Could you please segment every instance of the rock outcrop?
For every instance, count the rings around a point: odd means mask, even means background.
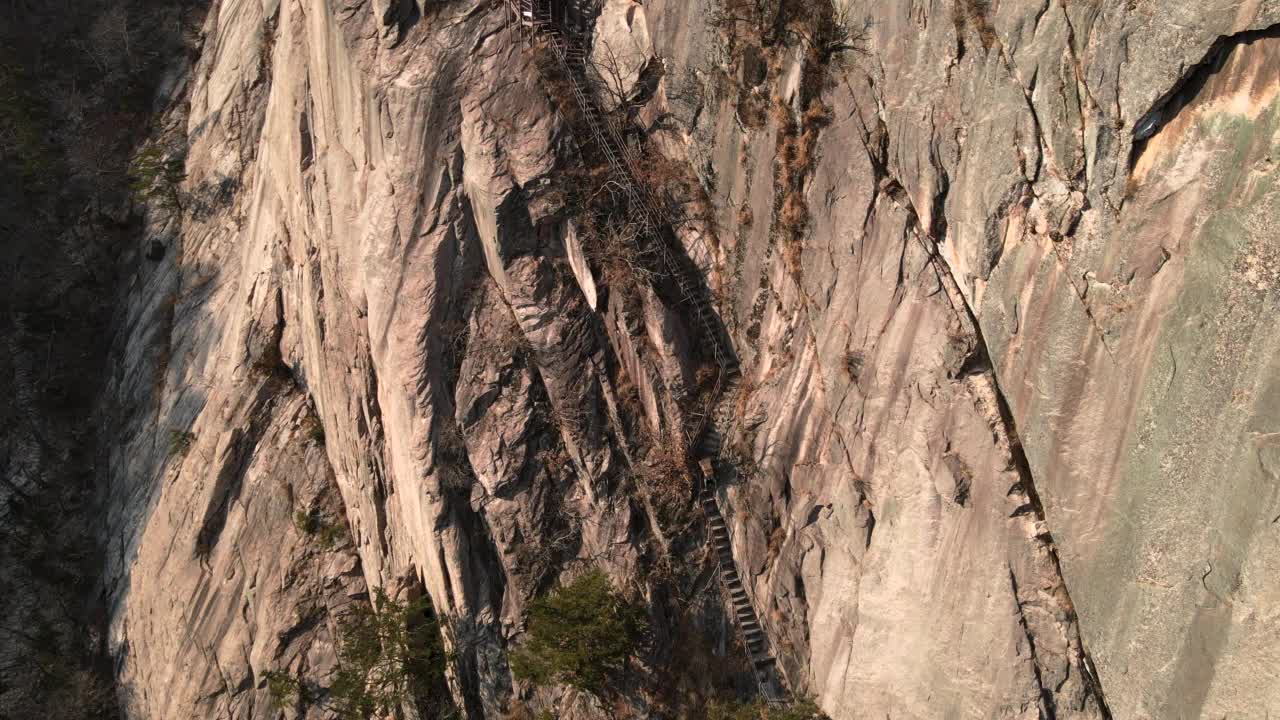
[[[1219,7],[1131,2],[788,2],[608,0],[555,7],[589,27],[597,108],[624,122],[640,182],[661,208],[672,250],[700,273],[738,364],[714,487],[739,577],[790,694],[811,697],[831,717],[1120,718],[1263,717],[1280,706],[1274,686],[1280,451],[1280,245],[1271,229],[1280,102],[1280,7],[1258,2]],[[674,279],[653,271],[615,182],[552,55],[500,2],[214,0],[194,60],[164,83],[154,143],[186,150],[178,203],[149,202],[136,251],[122,256],[111,352],[98,412],[105,562],[100,589],[126,715],[137,719],[330,717],[322,702],[272,702],[268,670],[322,686],[334,667],[338,616],[379,587],[400,598],[428,594],[443,620],[451,691],[465,717],[498,718],[545,710],[564,718],[699,717],[708,698],[751,695],[754,681],[720,588],[701,510],[695,430],[717,385],[707,332]],[[506,655],[521,640],[529,599],[589,567],[649,609],[652,638],[610,700],[513,678]]]
[[[881,711],[908,716],[1017,714],[1041,701],[1040,716],[1095,714],[1105,705],[1115,717],[1263,716],[1278,698],[1257,689],[1257,671],[1276,662],[1262,642],[1273,582],[1267,542],[1275,543],[1274,334],[1261,319],[1275,304],[1275,242],[1268,229],[1275,9],[1247,4],[1209,18],[1194,7],[958,3],[927,8],[851,4],[841,9],[856,35],[844,60],[828,64],[821,92],[806,97],[804,62],[780,52],[758,77],[706,59],[734,54],[697,40],[699,23],[714,13],[665,5],[649,10],[660,53],[692,68],[684,77],[712,99],[726,77],[735,96],[688,107],[693,139],[714,173],[722,235],[740,237],[734,308],[758,389],[744,400],[742,442],[765,476],[742,484],[738,548],[757,574],[756,598],[775,607],[774,631],[793,642],[792,683],[810,688],[834,717]],[[812,156],[798,189],[809,216],[798,251],[784,245],[789,184],[778,166]],[[785,109],[752,133],[749,100],[769,96]],[[827,114],[813,145],[805,144],[810,112]],[[758,53],[759,37],[736,30],[745,57]],[[773,206],[775,224],[759,220]]]

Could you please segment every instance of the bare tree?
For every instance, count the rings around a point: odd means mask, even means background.
[[[603,38],[596,46],[589,60],[589,69],[606,99],[608,111],[620,108],[628,110],[646,100],[651,91],[653,68],[661,68],[661,62],[634,41],[631,48],[619,48]]]
[[[77,40],[76,43],[103,75],[110,77],[120,76],[132,71],[134,66],[132,49],[130,39],[130,20],[127,9],[124,4],[115,4],[105,9],[94,19],[85,40]]]
[[[852,5],[848,0],[801,0],[792,7],[791,16],[785,24],[783,30],[791,42],[801,42],[818,54],[822,62],[830,62],[845,53],[865,54],[867,38],[871,24],[869,20],[858,21],[853,18]]]

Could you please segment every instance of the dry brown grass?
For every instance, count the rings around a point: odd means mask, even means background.
[[[780,526],[773,529],[768,540],[766,566],[773,561],[780,553],[786,534],[784,529]]]
[[[687,461],[688,451],[684,443],[673,437],[660,442],[651,449],[647,457],[637,467],[637,481],[642,483],[654,510],[658,524],[666,532],[675,534],[689,527],[694,517],[692,508],[693,492],[693,475]]]
[[[807,180],[811,176],[817,161],[817,144],[820,132],[831,123],[831,111],[818,96],[814,96],[807,104],[798,122],[788,106],[779,99],[775,101],[774,112],[778,130],[775,184],[778,199],[777,229],[781,234],[783,257],[789,271],[799,284],[802,278],[802,254],[804,238],[811,218],[805,194]]]
[[[833,117],[832,110],[819,98],[815,97],[809,103],[802,117],[802,125],[807,132],[824,128],[831,124]]]
[[[637,179],[654,193],[657,201],[676,204],[682,204],[695,198],[700,191],[700,185],[691,168],[685,163],[670,158],[653,149],[645,154]]]
[[[624,410],[633,417],[642,418],[646,415],[641,400],[639,389],[634,380],[625,368],[619,365],[614,382],[614,390]]]
[[[998,41],[998,36],[989,19],[989,4],[987,0],[955,0],[953,11],[957,35],[963,38],[966,29],[972,29],[977,35],[984,50],[989,51]]]
[[[656,281],[655,273],[666,269],[652,266],[653,259],[642,255],[643,245],[653,239],[641,236],[635,208],[629,208],[622,193],[610,193],[610,174],[606,166],[598,164],[587,168],[567,169],[565,177],[566,203],[576,220],[584,251],[600,282],[626,304],[638,299],[637,290]],[[636,183],[648,192],[648,196],[660,218],[668,219],[674,224],[682,219],[697,219],[704,216],[708,207],[698,178],[687,163],[664,156],[654,148],[646,148],[636,168]]]
[[[807,226],[809,217],[807,204],[800,196],[800,192],[787,192],[779,213],[779,220],[783,234],[783,257],[790,272],[798,284],[802,282],[803,268],[803,230]]]
[[[787,230],[800,228],[806,225],[809,219],[809,212],[806,204],[798,192],[790,192],[785,195],[780,211],[780,221]]]
[[[782,0],[722,0],[712,8],[708,18],[709,24],[720,29],[732,47],[735,43],[748,42],[761,44],[766,46],[772,44],[776,37],[776,26],[783,4]]]

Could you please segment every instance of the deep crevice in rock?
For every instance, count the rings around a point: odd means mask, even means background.
[[[1075,612],[1052,534],[1048,529],[1046,512],[1036,487],[1030,464],[1017,431],[1012,412],[999,383],[995,367],[991,363],[988,348],[976,318],[966,304],[974,330],[974,336],[980,354],[991,369],[989,374],[1000,419],[1008,438],[1010,455],[1019,479],[1019,488],[1027,497],[1026,509],[1047,529],[1037,538],[1044,546],[1067,600],[1065,604],[1070,613],[1070,627],[1076,635],[1076,645],[1079,649],[1078,665],[1085,673],[1085,684],[1089,693],[1097,703],[1102,716],[1108,720],[1112,717],[1107,704],[1101,681],[1094,670],[1094,665],[1084,645],[1084,640],[1079,630],[1079,617]]]
[[[1079,619],[1075,612],[1052,535],[1047,529],[1047,517],[1035,483],[1030,464],[1017,431],[1014,417],[1000,385],[982,329],[974,312],[959,290],[948,266],[935,253],[932,257],[934,265],[942,280],[952,286],[953,303],[957,311],[964,313],[971,332],[974,345],[964,364],[972,369],[988,368],[990,372],[980,374],[990,379],[992,393],[1001,426],[1007,438],[1009,455],[1019,482],[1009,490],[1010,496],[1020,492],[1026,495],[1026,502],[1014,510],[1013,517],[1031,515],[1046,529],[1030,540],[1041,542],[1065,596],[1064,608],[1069,616],[1068,632],[1074,633],[1075,646],[1078,650],[1078,657],[1072,658],[1084,674],[1085,689],[1097,704],[1099,712],[1108,720],[1112,717],[1106,701],[1100,679],[1094,670],[1094,664],[1089,656],[1079,629]]]
[[[1155,100],[1150,109],[1133,124],[1133,140],[1127,168],[1131,173],[1152,139],[1189,104],[1197,97],[1209,79],[1221,70],[1237,47],[1266,39],[1280,39],[1280,25],[1272,25],[1262,29],[1243,32],[1227,36],[1220,36],[1209,48],[1201,61],[1189,67],[1173,84],[1170,89]]]
[[[260,442],[270,424],[272,412],[278,393],[281,389],[279,382],[273,377],[260,384],[251,406],[246,414],[249,419],[249,427],[244,429],[237,428],[232,431],[227,461],[223,465],[214,482],[214,487],[197,535],[195,550],[197,557],[206,558],[217,543],[225,526],[230,507],[238,500],[246,474]]]

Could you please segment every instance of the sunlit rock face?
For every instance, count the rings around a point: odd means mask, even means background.
[[[594,17],[591,55],[607,109],[624,105],[646,183],[673,166],[698,182],[674,237],[703,275],[744,374],[733,402],[719,498],[743,582],[794,695],[811,695],[831,718],[1261,717],[1279,706],[1280,249],[1272,224],[1277,109],[1277,7],[1141,3],[853,3],[797,13],[762,26],[728,19],[719,2],[605,2]],[[100,468],[108,474],[105,588],[114,658],[130,718],[276,718],[264,674],[278,668],[319,683],[333,670],[337,618],[372,589],[430,595],[453,653],[450,683],[458,705],[470,718],[546,709],[558,717],[696,717],[707,695],[751,689],[695,512],[668,513],[664,492],[696,509],[686,477],[655,482],[649,468],[686,419],[705,344],[690,310],[657,283],[622,292],[569,199],[589,174],[590,144],[535,37],[520,31],[501,2],[214,2],[191,68],[170,85],[156,140],[187,147],[182,206],[148,208],[145,243],[160,241],[162,258],[129,269],[115,326],[103,415],[112,427]],[[507,661],[533,595],[592,566],[651,611],[653,638],[628,683],[610,703],[513,679]],[[818,12],[845,32],[816,37],[804,12]],[[301,702],[286,717],[328,717],[326,707]]]

